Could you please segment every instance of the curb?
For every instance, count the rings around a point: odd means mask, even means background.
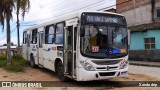
[[[160,65],[147,64],[137,63],[129,62],[130,65],[134,65],[141,66],[145,66],[156,67],[160,67]]]

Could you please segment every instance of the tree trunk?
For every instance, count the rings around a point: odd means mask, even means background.
[[[8,64],[11,64],[11,50],[10,45],[11,47],[10,43],[11,45],[10,40],[10,19],[8,15],[7,16],[6,22],[7,28],[7,58]]]

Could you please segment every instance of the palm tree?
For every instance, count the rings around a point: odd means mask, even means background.
[[[19,30],[19,25],[20,27],[19,22],[19,15],[21,9],[22,12],[21,13],[24,20],[25,12],[27,12],[29,10],[30,6],[30,1],[28,0],[16,0],[16,8],[17,22],[17,33],[18,47],[20,46]]]
[[[6,29],[7,35],[7,60],[10,65],[11,61],[11,52],[10,52],[11,50],[10,45],[11,47],[10,38],[10,21],[12,18],[12,14],[13,10],[17,4],[18,6],[19,4],[19,8],[17,12],[19,12],[20,9],[22,12],[22,17],[24,18],[26,10],[27,10],[26,8],[26,4],[25,4],[27,1],[29,6],[29,0],[18,0],[20,1],[16,0],[0,0],[0,24],[1,24],[3,28],[2,30],[4,30],[5,23],[6,23],[6,27],[7,31]]]
[[[4,31],[4,28],[5,24],[3,23],[6,23],[6,27],[7,31],[6,29],[7,35],[7,58],[9,65],[11,62],[11,54],[10,49],[11,51],[10,44],[10,21],[12,18],[12,13],[14,6],[15,8],[14,1],[12,0],[0,0],[0,22],[3,28]]]

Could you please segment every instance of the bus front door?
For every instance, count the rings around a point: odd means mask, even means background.
[[[64,73],[65,75],[74,79],[76,79],[76,49],[77,33],[77,24],[73,24],[75,25],[69,25],[65,27],[64,34],[64,46],[63,44],[64,48],[64,53],[63,51],[64,55],[63,53],[64,57],[63,55],[63,61]]]
[[[38,50],[37,55],[38,59],[37,57],[38,61],[38,65],[42,65],[43,67],[43,38],[44,32],[43,31],[43,27],[38,29],[39,30],[38,35],[38,45],[37,43],[38,47],[38,48],[37,52]]]

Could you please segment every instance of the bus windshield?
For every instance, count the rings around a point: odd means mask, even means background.
[[[128,44],[127,35],[127,31],[126,27],[122,26],[116,26],[99,25],[95,25],[90,24],[86,25],[82,25],[82,26],[84,29],[85,34],[81,38],[81,50],[82,54],[89,57],[104,58],[114,57],[115,58],[120,57],[126,55],[127,55],[127,42]]]

